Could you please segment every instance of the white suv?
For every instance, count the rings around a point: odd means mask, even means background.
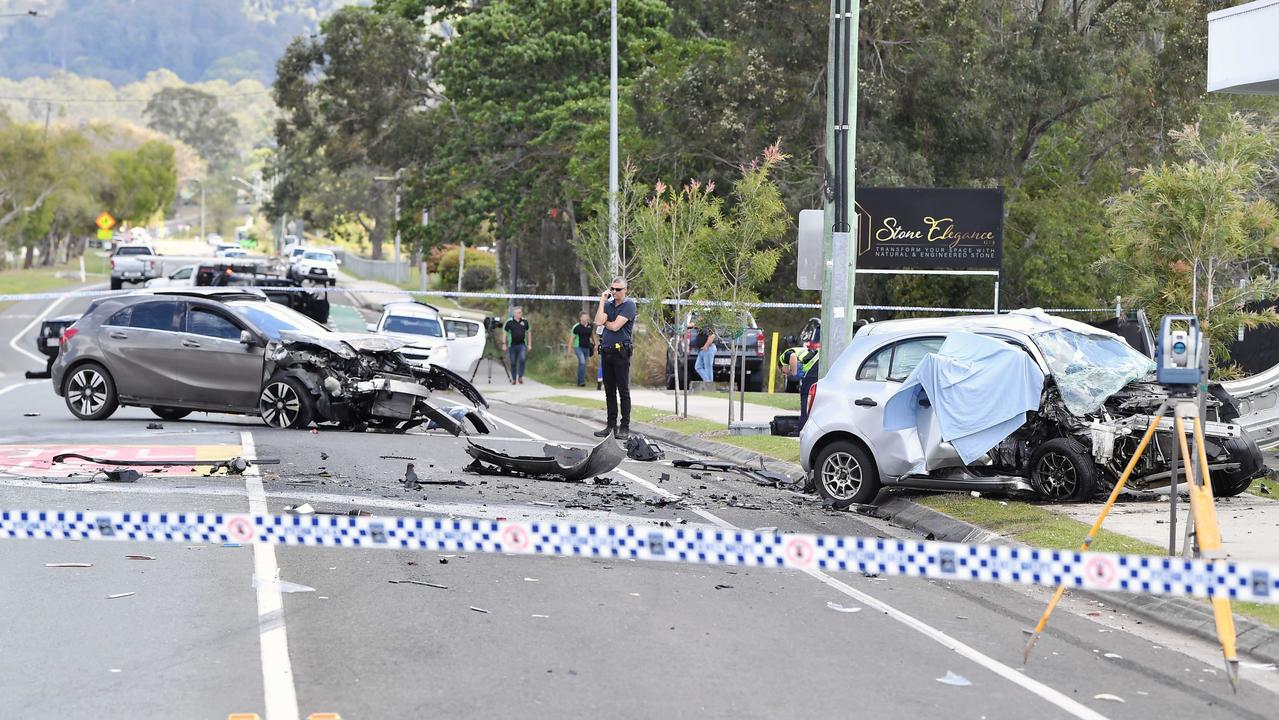
[[[392,336],[411,343],[398,349],[408,362],[422,366],[435,365],[447,368],[449,351],[443,320],[435,306],[409,300],[387,303],[378,322],[368,324],[368,331]]]
[[[306,248],[296,260],[292,266],[290,273],[297,281],[310,280],[316,283],[334,286],[336,281],[340,262],[332,251]]]

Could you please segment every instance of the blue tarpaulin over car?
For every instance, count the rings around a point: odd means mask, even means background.
[[[916,427],[918,402],[922,394],[928,398],[939,425],[942,440],[950,442],[965,464],[975,461],[1022,425],[1027,411],[1038,410],[1045,377],[1035,361],[1023,350],[1006,342],[973,333],[956,332],[950,334],[937,352],[926,355],[884,407],[884,430],[903,430]]]

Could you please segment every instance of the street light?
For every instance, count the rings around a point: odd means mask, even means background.
[[[199,184],[200,192],[200,241],[207,241],[207,236],[205,232],[205,186],[203,180],[195,178],[187,178],[184,182]]]
[[[610,78],[610,124],[609,147],[609,251],[610,274],[615,276],[620,272],[620,259],[618,229],[618,126],[618,41],[617,18],[617,0],[612,0],[611,7]]]
[[[390,181],[395,183],[394,209],[395,223],[394,254],[394,270],[396,282],[402,282],[400,263],[401,245],[401,235],[398,221],[400,213],[400,180],[406,168],[398,168],[393,176],[375,176],[373,180],[386,182]]]

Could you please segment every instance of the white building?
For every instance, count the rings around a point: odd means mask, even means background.
[[[1208,55],[1207,88],[1208,92],[1224,92],[1271,95],[1279,94],[1279,0],[1257,0],[1248,3],[1208,14]]]

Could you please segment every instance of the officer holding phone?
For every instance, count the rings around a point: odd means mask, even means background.
[[[631,356],[633,352],[633,329],[637,312],[635,302],[627,296],[627,280],[617,276],[610,284],[610,288],[602,294],[595,316],[595,323],[602,326],[603,330],[600,340],[600,357],[607,408],[607,427],[593,434],[597,437],[606,437],[611,434],[622,440],[628,436],[631,411],[631,402],[629,389]]]

